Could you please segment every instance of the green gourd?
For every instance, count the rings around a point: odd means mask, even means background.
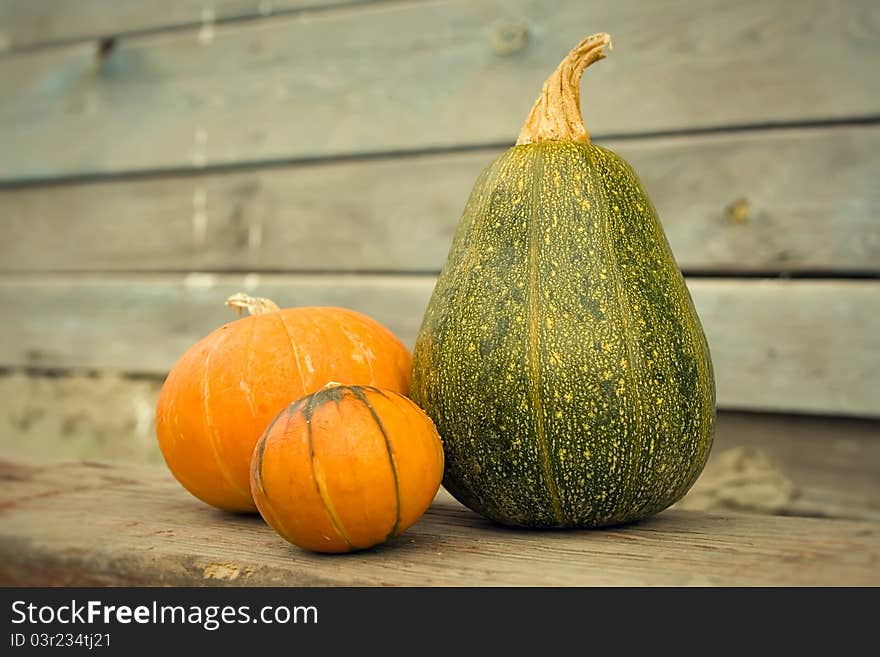
[[[611,37],[598,33],[577,45],[548,79],[514,146],[501,155],[480,174],[459,223],[447,260],[434,289],[415,346],[410,394],[434,421],[443,439],[446,458],[444,485],[461,503],[498,522],[523,527],[591,527],[631,522],[661,511],[681,498],[700,474],[711,448],[715,415],[715,388],[708,345],[683,278],[652,205],[631,167],[619,155],[591,143],[580,114],[579,84],[584,68],[605,56]]]

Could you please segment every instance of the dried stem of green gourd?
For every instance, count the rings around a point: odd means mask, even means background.
[[[516,144],[520,145],[550,141],[564,141],[589,142],[589,133],[584,125],[580,108],[580,80],[585,69],[591,64],[605,57],[611,48],[611,37],[605,33],[599,33],[585,39],[572,49],[547,80],[518,137]]]
[[[279,306],[269,299],[257,297],[252,297],[244,293],[236,293],[228,298],[225,302],[225,305],[236,312],[239,319],[245,309],[250,315],[254,316],[276,311],[280,310]]]

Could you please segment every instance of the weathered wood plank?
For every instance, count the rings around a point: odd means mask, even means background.
[[[442,2],[386,4],[355,12],[332,12],[216,26],[211,40],[199,39],[197,29],[124,39],[102,66],[97,63],[93,44],[26,52],[0,59],[0,140],[11,157],[0,159],[0,179],[21,179],[267,160],[512,142],[546,75],[569,47],[590,31],[606,30],[614,35],[617,52],[589,73],[584,96],[585,119],[595,134],[641,133],[743,124],[822,120],[880,113],[880,83],[874,65],[880,55],[880,40],[874,30],[880,6],[868,0],[841,3],[750,0],[738,3],[710,0],[696,13],[688,0],[669,0],[646,7],[636,0],[608,3],[554,3],[538,0],[447,0]],[[846,61],[846,75],[840,75],[840,61]]]
[[[494,149],[476,152],[261,169],[229,173],[0,189],[0,212],[6,237],[0,244],[0,271],[164,270],[440,271],[466,198],[479,171],[498,153]],[[880,203],[880,125],[809,130],[784,130],[696,137],[612,141],[604,144],[626,157],[638,171],[659,212],[680,265],[686,270],[734,272],[880,271],[880,225],[875,216]],[[738,215],[729,209],[740,199]]]
[[[691,280],[689,286],[708,338],[716,370],[719,403],[726,408],[803,411],[815,413],[880,415],[880,290],[880,281],[787,281],[773,280],[743,281],[719,280]]]
[[[193,342],[231,318],[221,302],[230,294],[242,290],[273,298],[282,305],[341,305],[363,311],[381,320],[411,346],[434,283],[434,276],[190,275],[186,277],[139,275],[114,277],[9,275],[0,279],[0,306],[10,309],[12,320],[0,323],[0,366],[79,367],[164,373]],[[719,406],[726,408],[880,416],[880,294],[880,281],[689,279],[689,286],[709,339],[716,374]]]
[[[49,45],[54,43],[123,35],[131,32],[150,31],[183,26],[204,25],[219,21],[264,16],[301,9],[310,9],[349,5],[377,0],[156,0],[148,3],[137,0],[81,0],[61,2],[57,0],[0,0],[0,50]]]
[[[84,463],[27,465],[4,462],[0,474],[4,483],[0,505],[0,583],[42,585],[174,584],[297,585],[796,585],[880,585],[880,523],[675,511],[668,511],[636,525],[606,530],[567,532],[522,532],[499,527],[464,509],[442,491],[424,517],[400,537],[377,549],[331,559],[307,553],[284,542],[256,516],[221,514],[192,499],[161,467]]]

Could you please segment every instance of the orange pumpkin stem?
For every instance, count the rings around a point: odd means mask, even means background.
[[[586,38],[573,48],[547,80],[518,137],[517,145],[554,141],[589,142],[589,133],[584,125],[580,107],[580,80],[585,69],[593,63],[605,57],[611,48],[611,37],[605,33],[599,33]]]
[[[269,299],[266,298],[252,297],[244,293],[236,293],[228,298],[224,304],[229,308],[236,311],[238,317],[240,318],[244,310],[247,310],[249,314],[253,316],[260,315],[280,310],[279,306]]]

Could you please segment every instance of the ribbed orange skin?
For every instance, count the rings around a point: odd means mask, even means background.
[[[407,394],[411,356],[406,347],[389,330],[371,318],[348,309],[325,307],[300,307],[245,317],[219,328],[190,348],[170,372],[160,393],[156,418],[158,442],[168,467],[181,484],[195,496],[214,507],[230,511],[256,511],[249,484],[250,459],[256,443],[272,419],[291,402],[324,387],[328,382],[373,385]]]
[[[298,401],[280,413],[256,446],[251,464],[251,489],[261,515],[284,539],[305,549],[318,552],[339,553],[369,548],[400,534],[420,518],[436,494],[443,475],[444,458],[441,440],[430,418],[410,400],[394,392],[370,387],[340,386],[325,389]]]

